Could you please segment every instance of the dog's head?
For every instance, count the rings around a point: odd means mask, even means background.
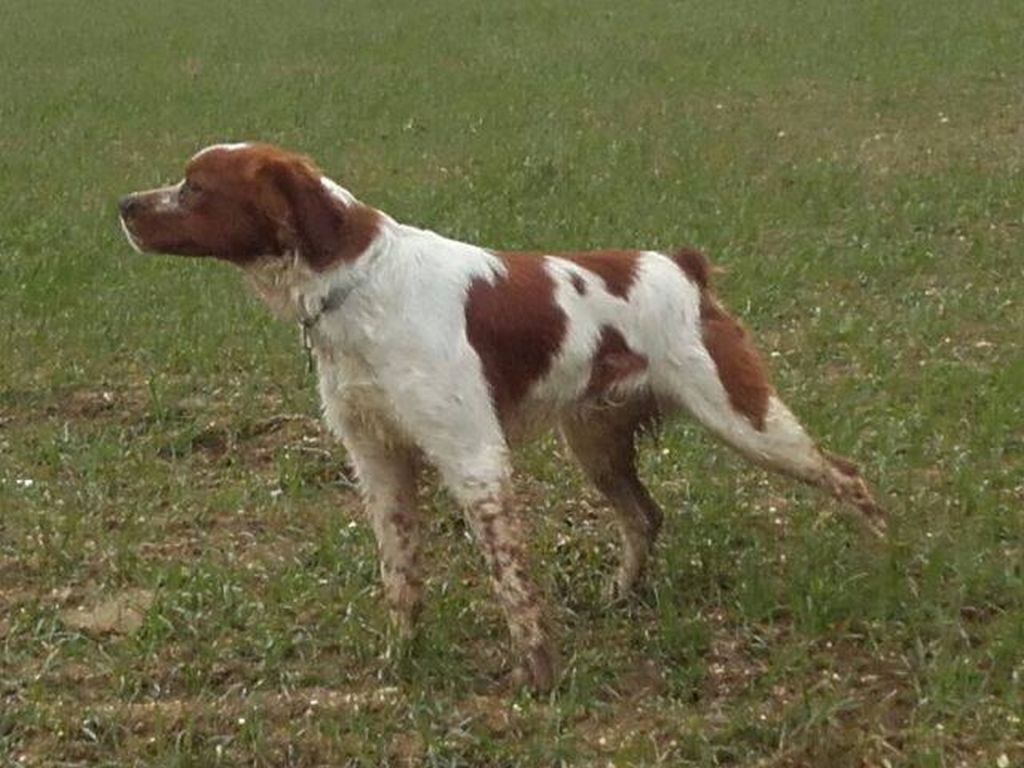
[[[218,144],[200,151],[187,163],[184,178],[174,185],[128,195],[119,202],[121,224],[131,243],[141,251],[194,256],[213,256],[244,266],[264,257],[297,255],[317,272],[361,253],[376,233],[377,212],[352,200],[339,188],[327,181],[310,159],[267,144]]]

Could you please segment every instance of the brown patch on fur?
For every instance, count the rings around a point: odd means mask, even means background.
[[[683,248],[671,257],[690,279],[700,287],[702,291],[710,288],[710,280],[713,268],[705,254],[698,250],[691,248]]]
[[[703,252],[685,247],[671,257],[693,283],[699,287],[701,294],[700,310],[703,342],[714,362],[721,382],[726,390],[732,407],[747,418],[757,430],[763,431],[772,389],[764,365],[745,328],[718,303],[711,286],[711,275],[716,271]]]
[[[763,363],[745,328],[719,305],[710,291],[703,291],[701,301],[702,338],[706,347],[714,362],[720,379],[728,394],[731,405],[738,412],[747,417],[756,430],[763,431],[772,389]]]
[[[262,161],[255,175],[264,199],[274,199],[275,195],[282,195],[286,204],[283,215],[278,213],[279,238],[285,245],[297,249],[314,271],[325,271],[336,264],[355,260],[367,248],[379,231],[380,215],[376,210],[360,204],[346,205],[329,193],[321,181],[323,174],[308,158],[283,152],[274,148],[262,148]],[[269,204],[264,210],[274,211],[275,207]]]
[[[559,253],[551,255],[568,260],[601,277],[609,293],[623,299],[627,298],[636,276],[636,270],[639,254],[635,251],[613,250]]]
[[[346,205],[331,195],[321,182],[321,171],[307,158],[269,145],[255,144],[240,149],[212,148],[196,156],[188,164],[184,189],[178,194],[176,186],[131,195],[122,202],[122,217],[143,250],[182,255],[212,256],[243,265],[259,257],[285,254],[296,250],[314,271],[325,271],[340,262],[356,259],[378,233],[381,217],[376,210],[360,204]]]
[[[634,281],[639,252],[624,250],[600,250],[583,252],[500,252],[499,257],[526,257],[540,260],[547,256],[559,258],[572,262],[602,278],[608,293],[623,299],[627,298]],[[577,275],[573,275],[571,279],[575,288],[582,296],[586,287],[582,279]]]
[[[647,357],[632,350],[621,333],[616,329],[607,325],[602,327],[599,341],[594,353],[592,370],[586,392],[588,396],[595,396],[609,392],[618,383],[647,369],[648,363]]]
[[[506,275],[496,277],[493,284],[483,279],[476,279],[470,285],[465,308],[468,340],[479,356],[499,414],[505,419],[526,394],[530,386],[548,372],[566,333],[567,318],[554,299],[555,283],[545,269],[543,260],[520,254],[505,254],[500,257],[506,268]]]

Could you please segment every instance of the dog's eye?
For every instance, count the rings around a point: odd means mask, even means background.
[[[193,197],[201,191],[201,187],[190,180],[186,179],[182,183],[179,190],[179,198],[181,201],[185,201]]]

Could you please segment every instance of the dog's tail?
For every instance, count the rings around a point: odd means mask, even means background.
[[[668,395],[678,402],[715,435],[760,466],[783,473],[820,487],[858,511],[862,520],[877,534],[886,528],[886,513],[876,502],[869,486],[852,461],[821,451],[796,418],[777,395],[771,385],[766,368],[746,329],[726,311],[713,292],[711,277],[714,271],[706,257],[698,251],[684,249],[673,257],[700,291],[700,334],[669,363]]]

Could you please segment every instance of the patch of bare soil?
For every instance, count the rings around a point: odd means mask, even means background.
[[[715,611],[708,618],[708,626],[711,634],[705,660],[707,671],[703,681],[702,698],[713,706],[721,706],[746,692],[768,669],[768,663],[752,646],[753,638],[750,634],[742,633],[730,623],[724,611]],[[760,642],[767,643],[778,641],[785,631],[783,627],[777,625],[771,628],[766,628],[759,638]]]
[[[125,635],[134,633],[142,627],[146,613],[153,603],[154,595],[150,590],[133,588],[96,602],[61,611],[60,616],[66,625],[75,629],[94,634],[116,634]]]
[[[187,453],[213,461],[223,458],[227,454],[238,456],[244,451],[253,463],[262,463],[268,460],[277,449],[293,445],[310,452],[310,445],[320,445],[324,437],[317,420],[305,414],[277,414],[260,420],[240,423],[223,417],[210,421],[206,427],[189,437],[187,441]],[[163,458],[174,458],[181,449],[176,446],[167,444],[160,447],[158,453]]]
[[[39,418],[40,414],[50,419],[96,426],[119,425],[131,439],[148,439],[156,441],[156,455],[165,460],[190,460],[201,466],[218,468],[227,464],[273,469],[276,459],[285,452],[303,457],[302,479],[317,484],[355,485],[348,471],[343,447],[328,434],[319,417],[314,414],[282,412],[282,403],[270,392],[264,397],[259,410],[267,416],[254,419],[232,403],[232,394],[218,391],[211,396],[193,396],[156,406],[145,382],[134,382],[118,387],[85,388],[58,393],[42,406],[3,414],[3,425]]]
[[[47,405],[46,414],[53,416],[61,416],[68,419],[95,419],[141,405],[140,393],[130,390],[90,389],[76,390]]]

